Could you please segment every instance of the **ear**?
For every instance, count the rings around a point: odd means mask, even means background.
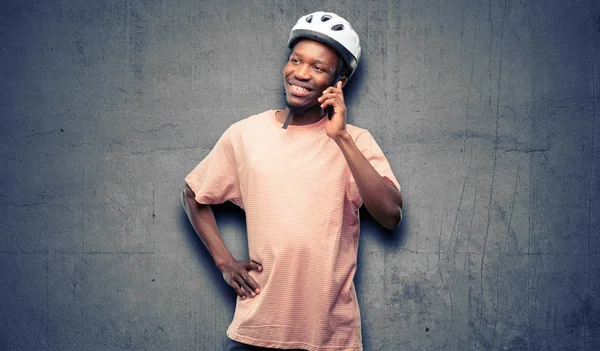
[[[348,81],[347,77],[343,76],[345,77],[340,78],[340,80],[342,83],[342,88],[344,88]]]

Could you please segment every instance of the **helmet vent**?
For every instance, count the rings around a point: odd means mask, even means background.
[[[337,24],[332,27],[331,26],[331,30],[336,31],[340,31],[344,30],[344,28],[343,24]]]
[[[325,15],[321,17],[321,21],[324,22],[325,22],[331,19],[332,17],[329,15]]]
[[[306,22],[311,23],[312,21],[313,16],[311,15],[306,18]]]

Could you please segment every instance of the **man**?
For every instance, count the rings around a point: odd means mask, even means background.
[[[335,350],[362,350],[360,315],[353,283],[355,273],[359,235],[359,208],[363,203],[376,221],[388,229],[396,228],[402,217],[402,199],[399,185],[383,153],[368,131],[346,123],[346,108],[342,89],[355,70],[360,57],[359,37],[347,21],[333,13],[316,12],[300,18],[292,30],[288,44],[292,51],[283,72],[286,100],[285,110],[270,110],[235,123],[227,129],[206,158],[185,178],[187,185],[182,195],[183,205],[194,228],[208,249],[227,282],[238,294],[234,318],[227,331],[230,350],[301,349],[314,351]],[[232,257],[220,237],[210,205],[230,200],[245,210],[250,260],[239,261]],[[332,117],[323,114],[328,109]]]

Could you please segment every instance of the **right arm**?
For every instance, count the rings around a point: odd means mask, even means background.
[[[201,204],[196,201],[194,192],[187,184],[181,195],[182,205],[194,229],[210,253],[217,266],[222,272],[224,278],[229,285],[233,287],[238,295],[243,299],[247,297],[253,297],[260,292],[259,286],[247,272],[253,268],[260,272],[262,271],[262,266],[252,260],[238,261],[233,257],[225,245],[218,230],[213,212],[209,205],[205,204]]]

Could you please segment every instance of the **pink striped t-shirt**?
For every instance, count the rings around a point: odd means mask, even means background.
[[[226,130],[213,149],[185,179],[194,192],[199,203],[214,204],[231,201],[245,210],[247,226],[249,257],[261,263],[264,271],[249,271],[261,288],[260,294],[253,298],[237,299],[234,317],[226,333],[233,340],[252,345],[275,348],[298,348],[314,351],[337,350],[362,351],[360,312],[353,282],[356,266],[359,237],[359,211],[362,201],[346,161],[338,146],[325,134],[326,117],[313,124],[301,126],[289,125],[286,131],[276,119],[274,109],[234,123]],[[401,189],[388,162],[376,142],[367,130],[347,124],[347,130],[361,151],[379,173]]]

